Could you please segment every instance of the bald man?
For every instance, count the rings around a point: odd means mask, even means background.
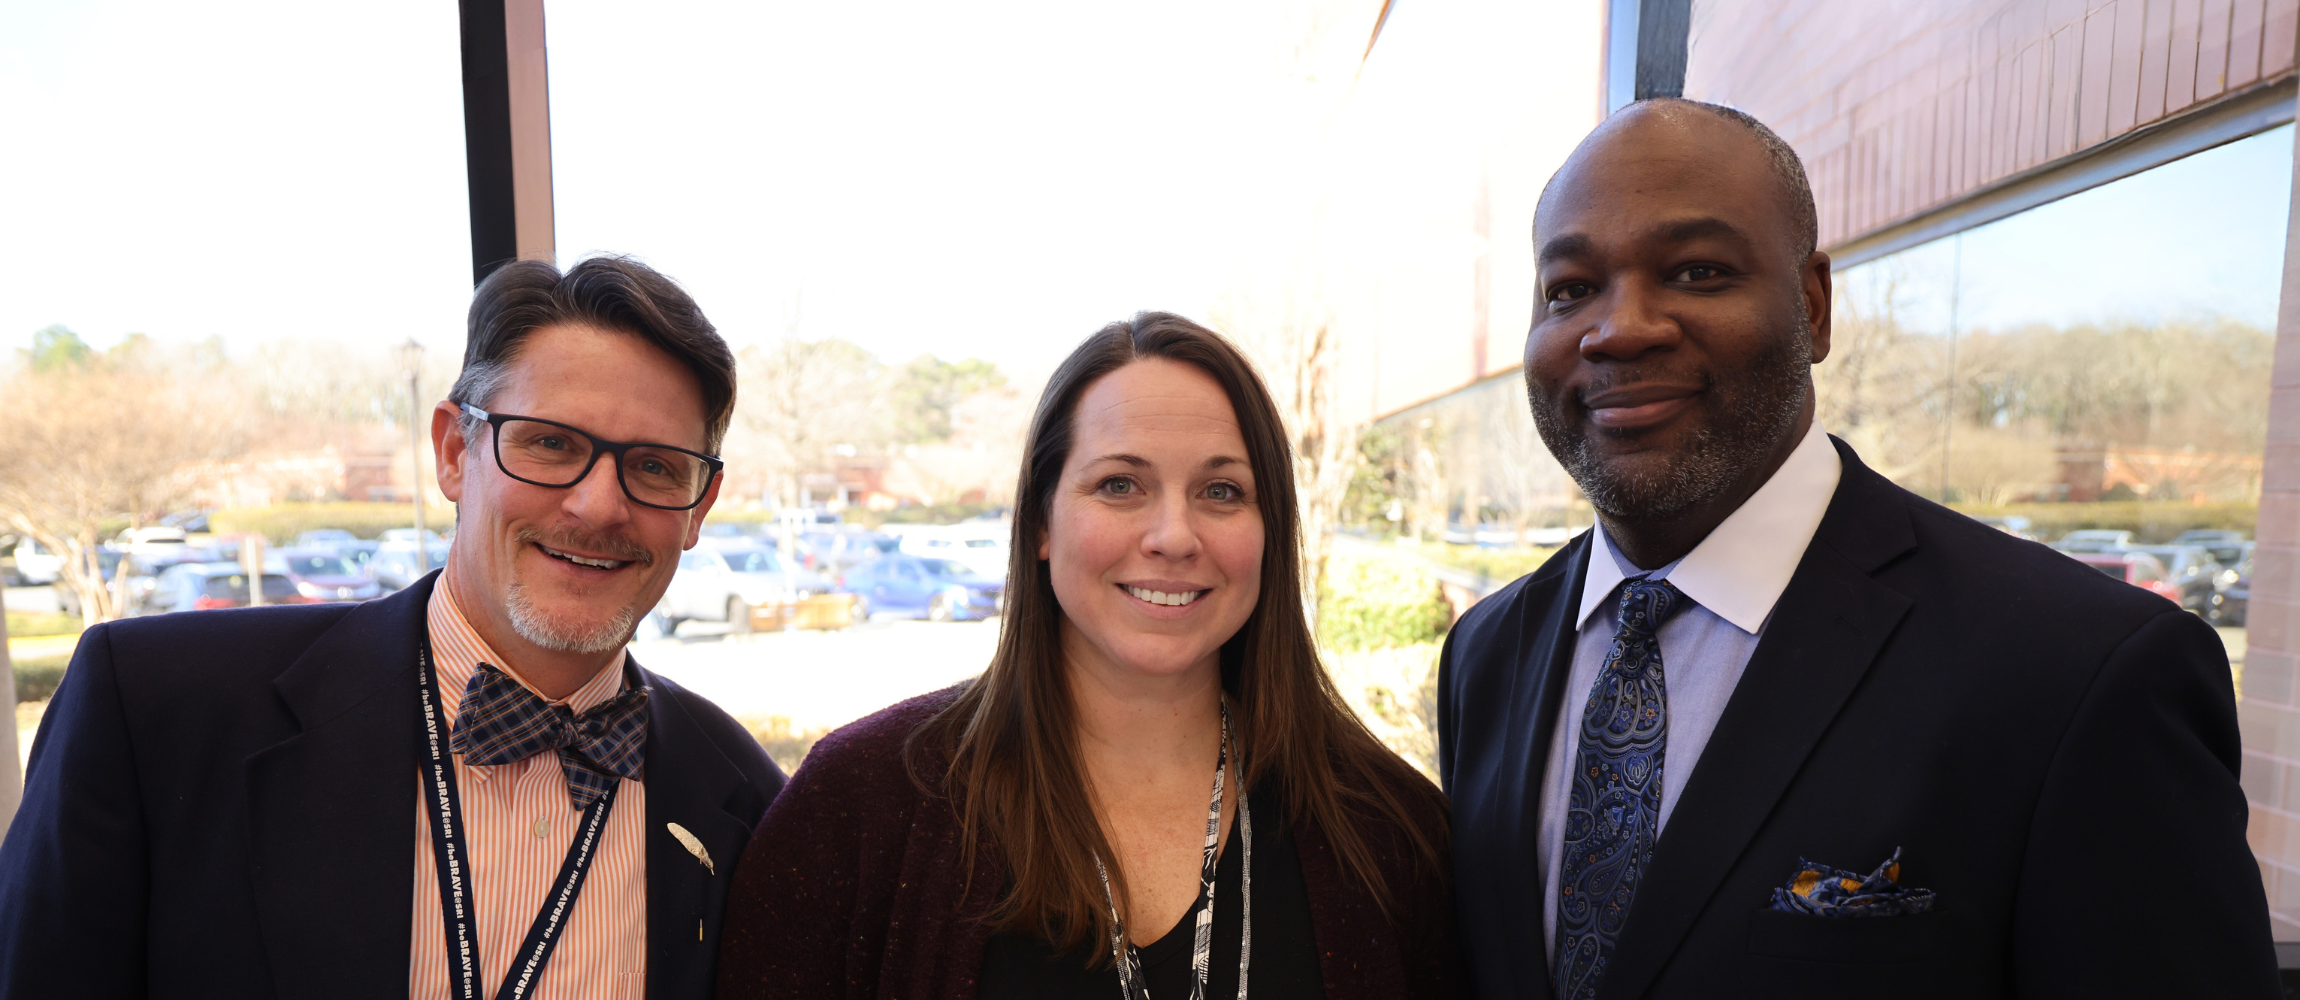
[[[2245,840],[2247,805],[2237,779],[2240,745],[2229,664],[2213,630],[2172,603],[1917,497],[1885,480],[1816,423],[1812,368],[1830,353],[1831,276],[1804,173],[1790,147],[1752,117],[1715,105],[1660,99],[1632,105],[1603,122],[1547,185],[1537,211],[1538,296],[1524,364],[1533,418],[1545,443],[1592,501],[1599,523],[1538,569],[1478,604],[1449,636],[1440,669],[1440,770],[1451,799],[1461,925],[1479,998],[1950,997],[2275,997],[2280,995],[2261,877]]]

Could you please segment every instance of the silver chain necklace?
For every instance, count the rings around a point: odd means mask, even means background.
[[[1221,705],[1222,745],[1212,789],[1201,875],[1203,905],[1195,921],[1192,963],[1194,977],[1190,1000],[1204,1000],[1210,965],[1210,942],[1214,910],[1218,852],[1220,841],[1220,814],[1227,770],[1232,754],[1232,725],[1226,698]],[[1124,1000],[1150,1000],[1140,965],[1139,952],[1127,938],[1105,866],[1097,854],[1095,861],[1113,923],[1111,946]],[[1238,986],[1238,1000],[1247,1000],[1251,937],[1251,820],[1247,794],[1240,788],[1238,808],[1241,837],[1241,935]]]

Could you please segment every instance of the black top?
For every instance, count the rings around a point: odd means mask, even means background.
[[[1258,791],[1249,798],[1254,828],[1253,937],[1250,994],[1256,1000],[1291,1000],[1324,997],[1307,893],[1295,846],[1275,791]],[[1035,936],[1010,931],[991,937],[980,969],[979,1000],[1058,998],[1062,1000],[1118,1000],[1120,987],[1106,941],[1092,942],[1088,950],[1066,957]],[[1207,1000],[1227,1000],[1236,996],[1240,947],[1242,851],[1238,850],[1237,823],[1233,819],[1216,870],[1216,908],[1211,934]],[[1193,983],[1192,944],[1202,898],[1159,940],[1138,948],[1150,1000],[1187,1000]]]

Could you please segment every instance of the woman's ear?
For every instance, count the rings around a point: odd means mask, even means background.
[[[1048,560],[1050,556],[1050,535],[1048,529],[1042,526],[1039,530],[1038,535],[1037,553],[1036,558],[1042,561]]]

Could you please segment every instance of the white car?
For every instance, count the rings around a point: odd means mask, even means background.
[[[51,552],[37,542],[27,538],[19,541],[13,551],[17,576],[27,585],[53,584],[59,580],[64,558],[61,554]]]
[[[773,548],[754,543],[700,545],[682,554],[677,571],[656,610],[657,623],[666,635],[673,633],[680,622],[689,620],[730,622],[740,632],[748,627],[752,607],[792,603],[834,589],[823,576],[783,561]]]
[[[971,521],[955,525],[914,527],[904,530],[900,536],[900,551],[925,558],[947,559],[960,563],[977,575],[1003,581],[1008,576],[1011,527],[1007,522]]]

